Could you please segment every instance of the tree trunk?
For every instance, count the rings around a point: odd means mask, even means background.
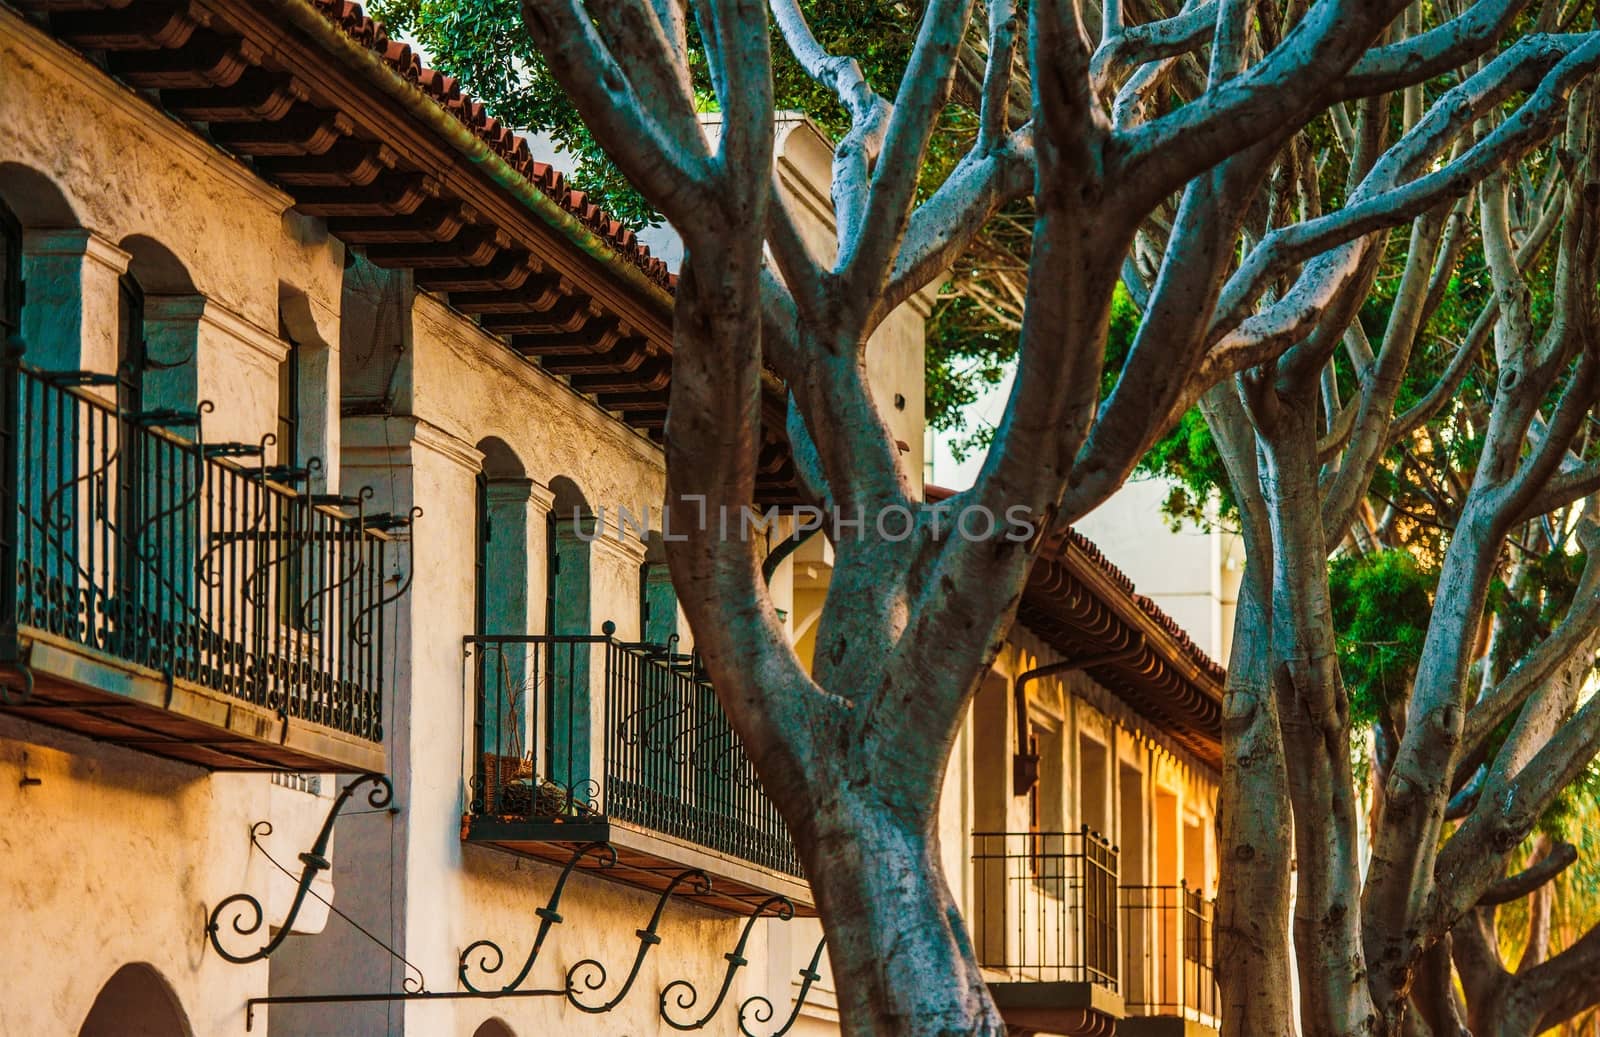
[[[908,824],[903,815],[880,802],[843,796],[821,807],[812,821],[812,838],[797,841],[805,850],[805,866],[823,919],[843,1030],[849,1037],[968,1037],[1002,1037],[1007,1032],[976,964],[969,939],[940,863],[938,842],[927,822]]]
[[[1231,385],[1208,391],[1201,405],[1238,495],[1247,560],[1236,606],[1235,631],[1223,706],[1223,762],[1217,840],[1220,869],[1214,951],[1223,1037],[1286,1037],[1294,1033],[1289,937],[1291,822],[1280,718],[1271,685],[1272,549],[1264,503],[1259,491],[1258,457],[1253,429]]]
[[[1321,1035],[1398,1034],[1404,1003],[1389,1006],[1380,1024],[1367,988],[1367,969],[1362,956],[1358,816],[1349,751],[1351,732],[1349,703],[1341,682],[1327,578],[1327,547],[1320,511],[1316,459],[1316,400],[1312,385],[1303,385],[1273,401],[1258,434],[1263,459],[1261,485],[1271,513],[1272,563],[1272,659],[1295,837],[1297,863],[1293,933],[1298,971],[1302,1031]]]
[[[1294,1032],[1290,960],[1288,956],[1290,884],[1287,856],[1292,841],[1278,715],[1266,671],[1270,655],[1267,622],[1251,625],[1246,620],[1238,626],[1224,709],[1224,766],[1218,852],[1221,863],[1216,934],[1217,974],[1221,995],[1222,1033],[1227,1037],[1286,1037]],[[1264,576],[1259,567],[1247,571],[1238,602],[1239,616],[1266,619]]]

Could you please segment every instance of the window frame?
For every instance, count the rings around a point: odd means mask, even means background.
[[[21,272],[22,252],[22,227],[19,219],[4,202],[0,199],[0,255],[4,261],[4,269],[0,273],[0,341],[21,334],[21,314],[23,303],[23,280]]]
[[[282,338],[289,346],[279,366],[279,377],[276,433],[277,437],[277,458],[279,466],[289,470],[297,469],[301,465],[300,448],[301,427],[303,423],[301,382],[303,377],[303,353],[299,342],[292,335],[282,334]]]

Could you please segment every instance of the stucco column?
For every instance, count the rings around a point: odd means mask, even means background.
[[[529,591],[529,631],[540,634],[550,629],[550,619],[547,608],[550,589],[548,585],[548,561],[552,548],[548,519],[555,505],[555,493],[544,483],[531,479],[527,482],[526,512],[529,565],[527,580]]]
[[[407,512],[416,500],[427,500],[428,510],[392,550],[384,593],[393,594],[403,579],[412,578],[411,589],[392,606],[383,708],[389,771],[394,781],[399,815],[356,813],[341,819],[334,878],[341,906],[357,918],[391,920],[381,932],[428,976],[454,974],[458,945],[451,936],[451,905],[441,891],[453,889],[462,851],[455,837],[465,802],[464,739],[470,730],[468,674],[462,640],[472,627],[475,506],[474,480],[483,457],[459,438],[415,417],[377,415],[346,418],[342,424],[342,493],[353,494],[370,485],[369,512]],[[332,926],[314,941],[306,941],[307,958],[298,963],[300,989],[393,990],[403,981],[399,967],[346,926]],[[411,1005],[390,1015],[386,1032],[441,1033],[439,1005]]]
[[[92,370],[109,373],[117,368],[118,278],[127,270],[131,256],[94,232],[80,228],[26,230],[24,234],[22,264],[24,295],[21,319],[25,363],[48,370]],[[42,550],[50,535],[39,526],[23,526],[30,543],[23,550],[48,566],[52,576],[71,584],[78,579],[74,570],[94,535],[93,524],[82,520],[89,506],[87,484],[78,481],[81,473],[95,470],[106,455],[107,428],[95,424],[98,445],[92,455],[83,429],[95,420],[76,407],[61,412],[45,403],[46,398],[30,392],[32,432],[26,439],[31,514],[39,515],[50,509],[59,528],[68,531],[59,550]],[[99,386],[89,389],[110,403],[116,400],[115,386]],[[96,577],[109,577],[102,563]]]
[[[608,515],[594,536],[591,553],[591,593],[592,613],[596,626],[608,620],[616,624],[616,636],[625,641],[639,641],[644,633],[639,628],[640,572],[646,553],[646,546],[626,523],[617,523]]]
[[[127,270],[132,256],[95,232],[81,228],[28,230],[24,235],[22,271],[25,287],[22,327],[28,362],[45,369],[114,372],[117,364],[118,280]]]
[[[215,299],[199,299],[198,311],[192,315],[195,340],[194,375],[198,397],[229,402],[206,417],[206,440],[258,443],[264,434],[277,432],[281,367],[289,352],[289,344],[275,333],[251,321]],[[173,351],[188,331],[183,322],[191,318],[187,307],[174,299],[197,299],[192,297],[154,297],[147,305],[147,335],[157,335],[160,327],[153,324],[154,304],[172,317]],[[150,338],[151,359],[164,360],[163,347]],[[265,455],[266,464],[275,463],[280,455],[272,448]]]
[[[640,573],[647,547],[626,524],[613,521],[601,522],[592,545],[591,558],[591,598],[596,627],[607,620],[616,623],[615,637],[624,642],[640,641],[639,616]],[[607,679],[603,666],[597,666],[591,674],[590,715],[591,759],[597,762],[592,775],[603,780],[611,729],[622,718],[608,716]],[[617,707],[626,709],[638,692],[637,688],[619,687]]]

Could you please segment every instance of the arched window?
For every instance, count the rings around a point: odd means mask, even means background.
[[[199,403],[198,364],[199,327],[205,304],[183,262],[164,245],[145,235],[132,235],[120,243],[131,259],[124,281],[119,317],[119,364],[125,368],[129,391],[134,392],[135,411],[161,411],[174,415],[172,431],[183,436],[193,435],[192,419],[186,424],[176,416],[193,415]]]
[[[0,200],[0,340],[20,333],[20,321],[22,302],[21,252],[21,224],[4,202]]]
[[[130,416],[143,411],[144,379],[147,357],[144,330],[144,294],[142,285],[134,274],[130,273],[120,277],[118,289],[117,332],[117,347],[118,407]]]
[[[497,1019],[490,1019],[481,1024],[473,1033],[472,1037],[514,1037],[513,1033],[505,1023]]]
[[[162,243],[145,235],[130,235],[119,244],[129,257],[128,272],[119,280],[117,373],[120,420],[116,475],[119,518],[115,639],[123,655],[158,669],[190,665],[184,649],[195,642],[189,636],[150,638],[150,630],[204,626],[195,563],[201,552],[199,485],[201,474],[187,449],[151,431],[155,425],[187,440],[195,436],[199,420],[199,327],[205,304],[182,260]],[[254,638],[265,639],[265,617],[255,625]]]
[[[49,369],[107,369],[108,358],[101,356],[89,364],[83,355],[84,322],[99,317],[101,299],[109,303],[111,287],[122,266],[121,256],[81,226],[81,222],[52,176],[32,167],[0,160],[0,340],[14,334],[22,336],[29,365]]]
[[[477,479],[477,608],[479,633],[521,635],[529,634],[529,506],[531,485],[521,461],[508,444],[496,437],[488,437],[476,445],[484,457]]]

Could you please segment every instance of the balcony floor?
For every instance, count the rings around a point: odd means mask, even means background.
[[[992,981],[987,985],[1010,1032],[1016,1035],[1044,1033],[1069,1037],[1105,1037],[1121,1033],[1118,1020],[1124,1010],[1120,995],[1103,986],[1085,981]]]
[[[808,885],[801,879],[712,851],[700,846],[605,817],[572,821],[503,820],[484,817],[468,817],[463,824],[463,840],[563,866],[577,848],[589,842],[608,841],[617,853],[617,864],[605,869],[593,854],[585,857],[577,870],[615,882],[660,893],[675,876],[690,868],[701,868],[712,880],[711,892],[705,894],[679,893],[685,899],[722,912],[747,914],[774,893],[787,896],[796,909],[796,917],[814,917],[816,912]]]
[[[279,716],[276,711],[212,691],[179,678],[170,682],[161,673],[49,635],[23,630],[22,652],[35,681],[28,701],[8,704],[0,698],[0,709],[38,723],[69,730],[94,739],[216,770],[366,773],[385,771],[383,746],[313,722]],[[17,667],[0,664],[0,673],[16,697],[24,679]]]
[[[1142,1017],[1130,1017],[1119,1022],[1117,1031],[1118,1037],[1217,1037],[1218,1029],[1211,1025],[1175,1016],[1146,1016]]]

